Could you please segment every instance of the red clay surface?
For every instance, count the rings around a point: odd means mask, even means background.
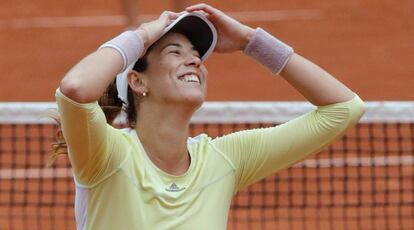
[[[318,18],[306,20],[296,19],[281,21],[246,21],[252,27],[261,26],[294,47],[297,52],[307,57],[325,68],[367,100],[414,100],[412,88],[414,84],[414,51],[414,19],[414,1],[404,0],[396,2],[387,0],[343,1],[320,0],[311,2],[302,0],[284,1],[216,1],[207,2],[225,11],[247,12],[252,11],[289,10],[311,9],[319,12]],[[17,19],[26,19],[41,17],[104,16],[122,14],[120,0],[62,1],[40,0],[34,1],[15,0],[0,2],[0,66],[1,76],[0,101],[54,101],[54,91],[63,75],[80,59],[97,48],[100,44],[124,30],[122,26],[86,27],[23,28],[14,26]],[[240,53],[234,54],[215,54],[206,62],[210,72],[208,100],[304,100],[288,84],[279,78],[273,77],[266,69]],[[138,1],[137,10],[143,14],[159,14],[163,9],[173,9],[173,1],[161,1]]]

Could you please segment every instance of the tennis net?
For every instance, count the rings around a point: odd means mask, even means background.
[[[348,131],[343,138],[335,142],[316,156],[267,178],[238,193],[233,201],[227,229],[397,229],[412,229],[414,222],[414,102],[367,102],[365,115],[356,127]],[[70,168],[66,157],[60,157],[52,169],[45,166],[56,127],[52,120],[45,117],[45,110],[56,107],[55,103],[0,103],[0,229],[14,230],[29,229],[75,229],[73,209],[74,201],[74,185]],[[276,103],[254,102],[208,102],[195,114],[191,128],[192,135],[207,133],[213,137],[240,130],[277,125],[309,111],[313,108],[310,104],[302,102],[280,102]]]

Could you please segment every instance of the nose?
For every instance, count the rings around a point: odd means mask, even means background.
[[[201,63],[201,59],[198,57],[194,55],[188,55],[186,62],[186,65],[190,66],[192,65],[198,67],[199,67]]]

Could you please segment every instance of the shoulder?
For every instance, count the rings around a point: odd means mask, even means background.
[[[211,136],[210,138],[207,134],[203,133],[196,136],[187,138],[187,142],[189,144],[205,144],[211,140]]]
[[[114,145],[112,146],[117,146],[118,151],[126,151],[128,147],[129,148],[132,147],[132,148],[136,148],[136,143],[137,139],[136,137],[135,130],[130,128],[122,128],[122,129],[114,127],[108,124],[107,125],[107,136],[108,140],[106,140]]]
[[[187,142],[190,149],[196,150],[193,152],[198,155],[197,158],[203,159],[207,161],[216,162],[213,164],[216,164],[221,161],[222,162],[227,162],[224,164],[228,164],[231,168],[234,168],[233,162],[228,158],[227,154],[226,154],[219,148],[217,146],[213,138],[208,135],[204,133],[193,137],[189,137]]]

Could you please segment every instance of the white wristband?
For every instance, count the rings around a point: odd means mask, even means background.
[[[143,55],[144,49],[144,43],[142,39],[139,35],[132,31],[126,31],[109,41],[100,46],[99,49],[104,48],[112,48],[118,51],[122,57],[123,61],[123,66],[121,72],[117,75],[116,80],[116,85],[118,93],[118,98],[122,100],[127,108],[128,104],[128,83],[127,78],[128,72],[132,69],[135,62]]]
[[[128,66],[136,62],[143,53],[144,49],[144,44],[142,39],[139,35],[132,31],[126,31],[109,41],[100,46],[99,49],[104,48],[113,48],[119,52],[123,59],[123,66],[121,72],[125,71]]]
[[[293,48],[279,40],[273,36],[262,29],[257,27],[255,34],[246,47],[244,52],[265,66],[271,71],[275,74],[279,74],[283,69],[287,63],[294,52]]]

